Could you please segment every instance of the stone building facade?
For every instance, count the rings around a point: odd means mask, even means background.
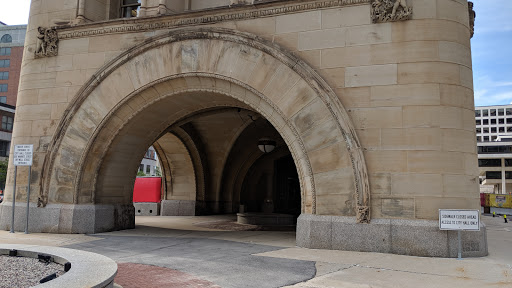
[[[238,212],[240,204],[255,212],[298,213],[297,244],[303,247],[369,251],[428,256],[456,256],[457,232],[438,231],[439,208],[479,209],[478,178],[471,62],[471,11],[466,0],[334,0],[258,1],[162,0],[132,1],[32,0],[13,137],[14,144],[34,144],[32,230],[59,233],[90,233],[134,227],[132,190],[140,159],[151,144],[157,150],[165,179],[162,214],[181,215]],[[487,255],[485,227],[479,232],[463,233],[465,256]],[[9,170],[6,200],[1,206],[0,228],[9,229],[12,199],[13,169]],[[259,151],[256,144],[263,139],[273,139],[277,148],[269,154]],[[18,175],[17,201],[26,198],[26,174]],[[22,230],[23,220],[17,217],[15,229]]]

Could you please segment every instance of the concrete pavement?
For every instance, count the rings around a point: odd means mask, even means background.
[[[417,257],[388,254],[306,249],[295,247],[293,232],[266,231],[226,231],[231,230],[250,230],[251,227],[243,227],[235,224],[231,227],[225,224],[232,220],[232,216],[203,217],[136,217],[136,229],[91,235],[10,234],[6,231],[0,231],[0,242],[60,246],[95,252],[110,257],[119,263],[119,274],[115,281],[125,288],[137,287],[284,287],[305,288],[348,287],[512,287],[512,223],[505,224],[501,218],[481,217],[488,227],[489,257],[458,260],[454,259]]]

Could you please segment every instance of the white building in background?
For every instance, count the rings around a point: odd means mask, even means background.
[[[143,172],[146,176],[161,176],[160,169],[160,164],[158,158],[158,157],[153,146],[150,146],[147,151],[139,166],[139,172]]]
[[[481,192],[491,192],[501,194],[508,194],[512,193],[512,105],[500,105],[498,106],[483,106],[475,107],[476,130],[478,151],[478,162],[480,173]]]

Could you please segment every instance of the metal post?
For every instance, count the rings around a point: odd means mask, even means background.
[[[14,223],[15,211],[15,207],[16,189],[16,182],[17,166],[15,166],[14,177],[14,181],[13,196],[12,213],[11,226],[10,233],[14,233]]]
[[[462,249],[461,245],[462,247],[461,240],[461,232],[462,231],[458,230],[458,260],[462,260]]]
[[[28,233],[29,219],[29,208],[30,196],[30,192],[31,174],[31,166],[29,166],[28,184],[27,201],[26,221],[25,234],[30,234]]]

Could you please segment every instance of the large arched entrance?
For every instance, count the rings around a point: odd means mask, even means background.
[[[301,213],[306,214],[357,216],[359,222],[369,222],[369,189],[366,167],[360,145],[347,115],[335,94],[315,72],[297,58],[255,36],[229,30],[211,29],[177,30],[154,38],[124,53],[105,66],[80,90],[63,118],[51,143],[45,160],[40,199],[41,203],[73,203],[76,211],[94,210],[95,220],[85,224],[74,220],[59,224],[59,232],[96,232],[133,227],[133,209],[131,195],[137,164],[146,149],[174,125],[192,115],[214,109],[233,108],[256,112],[269,122],[283,139],[297,168],[301,197]]]

